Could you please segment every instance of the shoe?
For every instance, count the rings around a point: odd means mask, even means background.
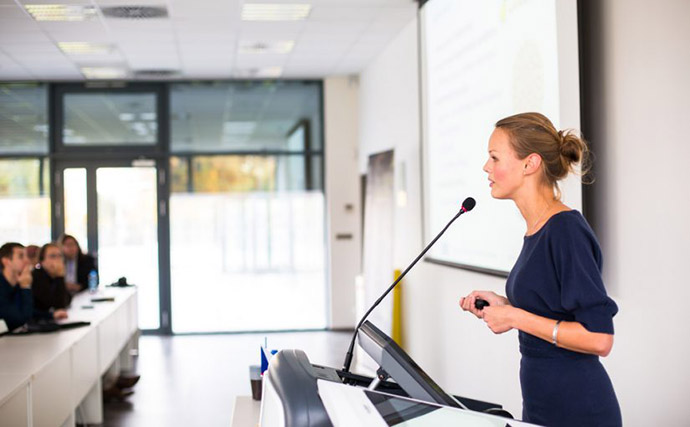
[[[133,387],[139,381],[140,377],[140,375],[134,375],[130,376],[124,375],[120,375],[117,380],[116,384],[116,388],[117,387],[121,389],[125,389]]]
[[[113,386],[103,390],[103,399],[107,401],[108,400],[118,400],[122,401],[127,397],[132,395],[135,392],[131,390],[124,390],[115,386]]]

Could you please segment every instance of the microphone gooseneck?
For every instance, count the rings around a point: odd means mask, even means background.
[[[380,297],[376,301],[367,311],[360,320],[355,329],[344,361],[343,372],[349,372],[353,356],[354,347],[358,331],[368,316],[395,287],[411,269],[428,251],[445,232],[455,220],[463,214],[470,211],[476,206],[475,198],[469,197],[464,200],[461,208],[458,212],[423,250],[410,264]]]

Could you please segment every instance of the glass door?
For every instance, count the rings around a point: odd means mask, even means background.
[[[158,248],[158,231],[156,177],[156,167],[101,167],[96,169],[97,208],[99,271],[102,283],[111,283],[116,281],[121,277],[126,277],[127,282],[138,286],[139,325],[141,329],[159,329],[160,323]]]
[[[161,330],[159,256],[159,212],[158,191],[157,166],[132,167],[130,162],[118,162],[102,163],[91,161],[58,165],[64,210],[63,233],[75,236],[83,250],[97,258],[101,287],[110,284],[122,277],[138,287],[139,327],[145,330]]]
[[[140,329],[161,333],[170,333],[169,310],[169,237],[167,213],[167,162],[163,161],[168,146],[167,93],[164,85],[151,83],[130,83],[115,87],[68,83],[54,85],[52,90],[53,128],[52,139],[55,155],[51,164],[53,172],[53,239],[65,233],[73,235],[85,250],[97,258],[101,287],[123,278],[138,287]]]

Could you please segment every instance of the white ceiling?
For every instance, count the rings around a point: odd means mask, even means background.
[[[125,78],[132,79],[136,70],[165,69],[180,71],[175,79],[224,79],[251,75],[253,69],[268,67],[282,67],[282,78],[319,78],[331,75],[346,75],[360,72],[415,15],[418,3],[412,0],[115,0],[0,0],[0,80],[84,80],[80,67],[121,66],[130,74]],[[169,17],[143,20],[132,20],[104,17],[100,11],[97,19],[78,22],[36,22],[24,9],[23,4],[47,4],[51,3],[100,6],[166,6]],[[241,20],[242,5],[246,3],[308,3],[313,6],[307,20],[292,22],[247,22]],[[294,40],[294,48],[288,54],[238,53],[240,42],[266,42]],[[57,42],[88,42],[112,44],[116,48],[106,54],[66,55],[57,46]]]

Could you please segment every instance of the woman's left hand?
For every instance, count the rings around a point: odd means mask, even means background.
[[[502,306],[488,306],[483,308],[483,319],[489,328],[496,334],[500,334],[513,329],[513,315],[515,314],[516,308],[510,305],[506,305]]]

